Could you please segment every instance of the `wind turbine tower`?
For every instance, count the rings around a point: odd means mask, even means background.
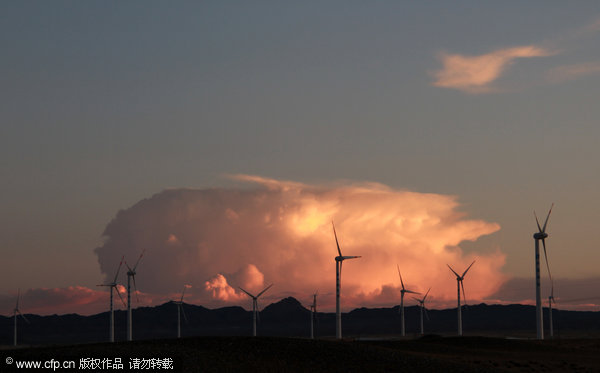
[[[174,302],[177,306],[177,338],[181,338],[181,330],[180,326],[181,322],[181,313],[183,313],[184,318],[187,323],[187,318],[184,311],[183,310],[183,299],[185,292],[186,288],[191,287],[191,285],[184,285],[184,286],[181,297],[179,301],[174,301]]]
[[[458,303],[457,308],[458,330],[458,336],[462,336],[462,325],[461,302],[461,287],[462,289],[463,296],[465,300],[465,306],[466,304],[466,298],[463,281],[466,274],[475,262],[475,259],[464,272],[461,276],[456,272],[448,265],[451,271],[456,275],[457,285],[457,295],[458,293],[457,301]]]
[[[542,228],[537,217],[534,210],[534,214],[538,230],[533,236],[535,243],[535,259],[536,281],[536,317],[537,339],[544,339],[543,324],[543,312],[541,295],[540,276],[539,242],[542,241],[545,255],[546,253],[545,239],[549,236],[546,232],[547,223],[554,204],[552,204]]]
[[[317,292],[313,294],[313,302],[310,306],[310,315],[311,319],[310,328],[310,338],[314,340],[314,320],[316,316],[317,308]]]
[[[414,297],[413,298],[419,303],[420,309],[420,334],[424,336],[424,326],[423,313],[427,311],[425,307],[425,301],[431,288],[429,288],[427,292],[423,298],[421,299]]]
[[[336,339],[342,339],[341,319],[340,298],[341,284],[341,280],[342,264],[344,260],[349,259],[359,258],[362,256],[344,256],[342,255],[334,225],[332,220],[333,230],[339,256],[335,257],[336,265]]]
[[[134,288],[136,295],[136,299],[140,300],[137,296],[137,287],[135,281],[136,269],[143,255],[145,250],[143,250],[141,254],[133,268],[129,267],[126,261],[125,263],[128,269],[127,276],[128,276],[127,289],[127,294],[128,298],[127,305],[128,314],[127,321],[127,340],[132,342],[132,321],[131,298],[131,282],[133,281]]]
[[[18,289],[18,294],[16,304],[14,311],[14,346],[17,346],[17,315],[20,315],[28,324],[29,322],[25,316],[21,313],[19,309],[20,289]]]
[[[115,276],[113,282],[110,283],[97,285],[98,286],[106,286],[110,287],[110,324],[109,328],[110,342],[115,342],[114,333],[114,319],[113,296],[113,287],[116,291],[119,296],[125,307],[125,303],[118,289],[116,281],[122,264],[123,262],[124,256],[123,256],[119,265]]]
[[[257,333],[257,324],[258,310],[258,306],[257,299],[270,288],[274,284],[271,284],[263,290],[257,295],[255,296],[250,293],[239,286],[240,291],[241,290],[253,299],[253,336],[256,337]]]
[[[401,335],[405,337],[405,325],[404,306],[404,297],[405,293],[420,294],[420,293],[405,289],[405,288],[401,274],[399,268],[398,264],[397,266],[398,272],[401,283],[401,305],[400,309],[401,317]]]

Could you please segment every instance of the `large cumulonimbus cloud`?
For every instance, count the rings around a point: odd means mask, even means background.
[[[399,282],[395,264],[400,265],[406,283],[415,290],[425,292],[431,285],[433,298],[443,302],[456,298],[456,284],[446,264],[456,266],[459,271],[467,267],[474,258],[478,259],[465,282],[470,299],[482,299],[498,290],[506,278],[501,272],[505,256],[499,252],[465,256],[458,246],[460,242],[493,233],[500,228],[497,224],[468,219],[459,211],[456,197],[395,190],[380,184],[358,184],[338,186],[315,186],[238,174],[238,179],[252,183],[250,188],[174,189],[163,191],[120,212],[106,227],[104,244],[95,250],[103,273],[111,281],[122,254],[131,266],[143,250],[147,250],[138,267],[137,286],[142,293],[165,297],[177,294],[185,284],[193,285],[188,300],[208,306],[239,304],[247,298],[237,287],[256,293],[271,282],[276,284],[266,295],[267,300],[289,295],[304,299],[317,290],[321,293],[320,303],[326,308],[332,306],[335,292],[335,258],[337,254],[331,222],[334,221],[344,255],[363,255],[360,259],[345,261],[343,268],[343,302],[347,306],[397,305]],[[126,280],[123,272],[121,282]]]

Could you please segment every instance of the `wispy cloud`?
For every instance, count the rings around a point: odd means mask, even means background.
[[[491,84],[498,79],[517,58],[522,58],[543,57],[552,55],[556,53],[548,49],[532,45],[528,46],[520,46],[509,48],[499,49],[486,54],[475,56],[471,56],[456,54],[440,54],[443,66],[439,71],[435,72],[436,81],[432,84],[439,87],[455,89],[465,92],[472,93],[485,93],[493,91]]]
[[[549,81],[554,83],[558,83],[579,78],[585,76],[591,75],[600,74],[600,62],[589,62],[587,63],[575,64],[560,66],[549,70],[546,74]]]

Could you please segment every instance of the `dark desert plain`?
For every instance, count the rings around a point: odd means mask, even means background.
[[[295,338],[267,337],[199,337],[126,342],[26,348],[3,350],[3,362],[9,356],[16,360],[77,359],[83,357],[122,357],[127,371],[128,359],[136,357],[170,357],[174,359],[174,372],[221,372],[225,371],[266,372],[277,371],[284,372],[400,372],[600,372],[600,338],[579,338],[541,341],[533,340],[513,340],[478,336],[456,337],[444,337],[436,335],[427,335],[420,338],[377,340],[346,339],[342,341],[322,339],[314,340]]]

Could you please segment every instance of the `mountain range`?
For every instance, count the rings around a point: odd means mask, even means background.
[[[103,342],[108,340],[109,312],[104,312],[95,315],[85,316],[74,314],[43,316],[26,314],[29,323],[18,317],[18,343],[26,345]],[[463,329],[465,335],[481,335],[527,337],[535,337],[535,307],[526,305],[488,305],[482,304],[463,307]],[[190,304],[183,304],[185,315],[181,322],[182,336],[243,336],[252,334],[252,312],[236,306],[212,309]],[[288,297],[266,307],[259,313],[258,336],[308,337],[310,332],[310,311],[294,298]],[[399,305],[391,308],[358,308],[342,315],[344,337],[365,337],[400,336],[400,322]],[[141,307],[133,310],[133,336],[135,340],[176,337],[177,305],[171,301],[155,307]],[[582,311],[567,311],[554,309],[553,314],[555,336],[600,336],[600,312]],[[425,322],[425,334],[452,335],[456,330],[457,318],[456,309],[428,310]],[[335,313],[318,312],[316,316],[315,333],[316,337],[333,337],[335,333]],[[418,306],[405,307],[406,335],[415,335],[419,332],[420,311]],[[0,316],[0,344],[9,345],[13,343],[13,318]],[[122,341],[126,340],[126,311],[118,309],[115,313],[115,340]],[[544,309],[546,333],[548,333],[548,310]]]

